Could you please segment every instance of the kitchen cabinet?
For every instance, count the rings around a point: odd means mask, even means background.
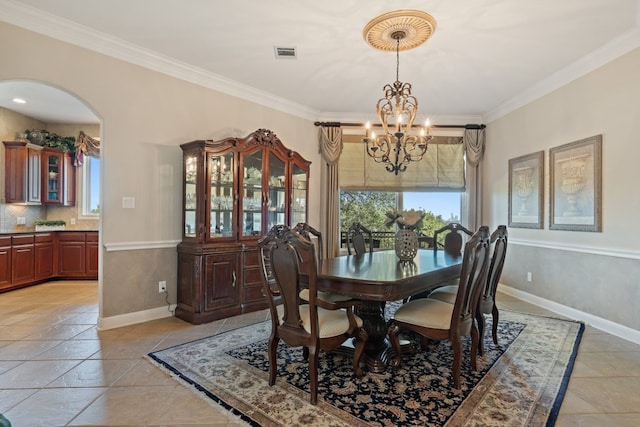
[[[78,277],[84,277],[86,268],[86,254],[85,233],[69,232],[58,232],[58,255],[59,261],[57,275],[61,277],[69,278]]]
[[[0,236],[0,290],[11,285],[11,273],[12,269],[11,260],[11,236]]]
[[[57,231],[53,232],[20,233],[5,235],[0,235],[0,292],[6,291],[43,282],[54,279],[82,279],[93,280],[98,278],[99,249],[98,242],[98,231]]]
[[[33,204],[41,204],[41,190],[42,186],[41,177],[42,173],[41,164],[41,153],[44,147],[26,142],[14,141],[4,141],[5,151],[5,202],[10,203]]]
[[[36,234],[34,238],[35,243],[34,246],[34,266],[35,280],[39,280],[51,278],[54,274],[54,237],[53,233],[44,233],[40,234]]]
[[[42,204],[55,204],[67,206],[75,206],[75,168],[73,165],[73,154],[69,152],[63,152],[60,150],[52,148],[44,148],[41,155],[42,171]]]
[[[11,261],[12,259],[12,285],[21,285],[35,280],[35,259],[34,234],[28,234],[26,235],[12,236]]]
[[[281,140],[270,130],[260,129],[243,138],[227,138],[219,141],[201,140],[183,144],[183,238],[178,247],[178,296],[176,316],[193,323],[203,323],[238,314],[266,308],[268,303],[262,294],[257,242],[274,224],[294,225],[306,221],[310,163],[297,153],[285,147]]]

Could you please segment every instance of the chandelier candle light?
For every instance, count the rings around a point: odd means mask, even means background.
[[[417,134],[410,133],[418,111],[418,100],[411,94],[412,84],[399,81],[399,52],[419,46],[432,35],[436,27],[435,19],[427,13],[414,10],[401,10],[387,13],[375,18],[366,25],[363,31],[364,38],[373,47],[380,50],[388,51],[396,49],[396,81],[383,87],[384,97],[378,100],[376,107],[376,113],[383,129],[383,135],[376,135],[371,129],[368,121],[364,141],[367,154],[378,163],[383,163],[387,171],[396,175],[406,170],[408,163],[421,160],[428,149],[428,143],[433,137],[429,135],[430,124],[428,118]]]

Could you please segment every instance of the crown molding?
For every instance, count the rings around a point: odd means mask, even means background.
[[[640,30],[636,27],[598,49],[588,54],[566,67],[554,73],[545,79],[527,89],[484,115],[484,122],[489,123],[532,102],[589,73],[603,66],[640,46]],[[640,10],[637,19],[640,21]]]
[[[192,83],[308,120],[316,120],[320,112],[275,95],[237,82],[185,63],[94,30],[80,24],[55,16],[32,7],[10,0],[0,0],[1,21],[56,39],[81,47]]]

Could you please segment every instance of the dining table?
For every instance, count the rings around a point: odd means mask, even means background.
[[[382,250],[355,255],[348,255],[322,259],[318,262],[317,285],[319,290],[352,297],[358,301],[357,314],[363,319],[363,327],[368,334],[363,359],[371,372],[384,372],[394,356],[394,351],[388,340],[388,327],[384,312],[386,302],[395,301],[403,301],[412,296],[429,291],[459,278],[463,257],[447,254],[444,250],[436,248],[420,249],[411,261],[401,261],[393,250]],[[412,345],[405,343],[402,351],[413,351]]]

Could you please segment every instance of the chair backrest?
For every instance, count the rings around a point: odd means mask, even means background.
[[[278,336],[290,345],[308,345],[310,336],[317,336],[318,327],[316,303],[317,289],[317,268],[315,250],[313,243],[294,231],[285,226],[280,225],[274,227],[265,237],[258,242],[260,247],[269,251],[268,256],[260,258],[263,264],[263,271],[270,271],[273,282],[270,284],[264,279],[265,293],[273,288],[277,290],[280,301],[276,300],[273,296],[273,292],[268,292],[271,297],[269,302],[273,325],[278,331]],[[300,290],[304,287],[309,287],[309,302],[311,334],[305,331],[302,325],[300,310],[300,305],[308,303],[301,301],[299,296]],[[280,302],[284,305],[284,314],[279,317],[275,306]],[[305,281],[301,280],[301,275],[305,275]],[[307,268],[302,268],[303,260]]]
[[[350,255],[353,253],[357,255],[367,252],[373,253],[373,243],[372,232],[360,223],[356,222],[349,227],[347,234],[347,248]],[[368,251],[367,248],[367,242],[368,244]]]
[[[308,224],[300,222],[296,225],[293,230],[304,237],[308,240],[315,242],[316,246],[316,251],[317,259],[322,259],[324,254],[323,249],[323,241],[321,232],[317,230]]]
[[[462,335],[469,335],[475,316],[478,305],[479,298],[483,288],[486,283],[490,259],[490,238],[488,226],[482,226],[465,244],[463,255],[462,269],[460,275],[460,279],[452,316],[451,325],[452,329],[457,328]]]
[[[482,301],[487,301],[488,306],[482,310],[485,312],[490,312],[492,308],[492,305],[495,300],[496,289],[501,276],[505,260],[508,240],[508,234],[506,225],[499,225],[495,231],[491,235],[490,240],[493,247],[493,252],[489,268],[487,282],[482,295]]]
[[[444,243],[443,245],[445,252],[454,256],[459,256],[463,246],[463,239],[460,233],[461,231],[471,237],[474,233],[458,223],[450,223],[434,232],[434,249],[437,249],[438,245],[438,239],[439,235],[446,233],[444,236]]]

